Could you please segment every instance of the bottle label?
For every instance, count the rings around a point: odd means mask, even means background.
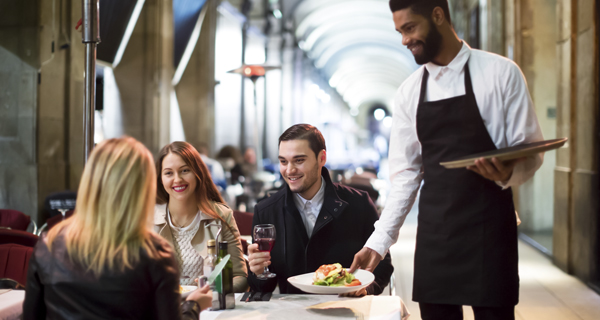
[[[215,287],[215,291],[219,293],[222,293],[222,273],[220,273],[216,278],[214,282]]]

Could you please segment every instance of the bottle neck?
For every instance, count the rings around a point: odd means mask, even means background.
[[[228,243],[226,242],[219,242],[218,246],[219,252],[218,256],[221,258],[225,257],[227,254]]]
[[[208,247],[207,250],[208,254],[211,255],[216,255],[216,251],[215,247]]]

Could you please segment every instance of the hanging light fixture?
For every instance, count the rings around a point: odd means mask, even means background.
[[[260,77],[264,77],[267,71],[275,70],[281,68],[280,66],[262,65],[247,65],[245,64],[240,67],[229,71],[226,73],[234,73],[239,74],[251,80],[253,84],[254,101],[256,125],[254,126],[255,134],[255,144],[257,156],[257,167],[262,170],[263,148],[264,147],[260,145],[260,141],[264,141],[265,139],[264,135],[266,134],[266,103],[263,111],[264,112],[263,129],[262,136],[263,134],[263,139],[258,140],[258,110],[257,99],[256,82]]]

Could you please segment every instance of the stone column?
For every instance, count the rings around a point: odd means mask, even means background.
[[[491,0],[480,0],[480,7],[484,8],[481,14],[482,18],[481,28],[482,40],[482,49],[491,52],[502,55],[505,55],[504,42],[504,9],[505,1]]]
[[[558,102],[557,111],[557,135],[569,137],[568,146],[557,151],[557,165],[555,171],[555,198],[554,259],[556,264],[564,270],[577,276],[585,281],[590,281],[597,273],[598,231],[599,227],[598,216],[598,138],[597,134],[598,94],[598,68],[599,58],[597,48],[598,35],[595,24],[598,18],[594,16],[595,10],[594,0],[558,0],[557,4],[559,21],[558,29],[559,39],[557,46],[559,70]]]
[[[154,153],[170,141],[169,121],[170,117],[170,97],[173,89],[171,83],[174,71],[173,64],[173,29],[172,0],[147,0],[144,5],[127,47],[120,63],[114,70],[114,74],[121,97],[122,107],[122,117],[124,133],[141,141]]]
[[[532,98],[539,123],[545,139],[556,139],[556,119],[553,112],[557,103],[555,89],[557,85],[558,72],[556,66],[556,0],[512,0],[505,2],[506,26],[506,54],[519,65],[526,79],[529,92]],[[533,233],[547,235],[552,234],[553,224],[553,203],[548,200],[553,198],[553,175],[556,155],[554,151],[546,153],[542,167],[538,170],[534,177],[519,187],[514,189],[515,201],[522,223],[520,227],[521,231],[529,235]],[[539,242],[550,250],[551,243]]]
[[[38,210],[37,165],[37,138],[36,134],[37,110],[37,91],[39,60],[39,44],[38,11],[41,4],[33,0],[3,2],[0,17],[1,24],[0,29],[0,208],[16,209],[36,219]]]
[[[218,1],[214,0],[208,0],[206,4],[206,14],[203,21],[198,41],[185,71],[179,83],[175,88],[185,134],[187,141],[196,147],[201,144],[205,144],[210,148],[211,157],[215,152],[214,142],[215,138],[215,39],[218,15],[217,11]]]
[[[83,145],[83,93],[84,47],[81,41],[81,33],[75,30],[75,25],[81,17],[81,1],[68,1],[58,2],[40,1],[40,56],[40,69],[38,95],[39,110],[38,129],[38,202],[41,212],[43,208],[43,203],[46,196],[51,193],[68,189],[76,191],[78,187],[84,164]],[[42,221],[48,217],[43,216],[38,220]]]

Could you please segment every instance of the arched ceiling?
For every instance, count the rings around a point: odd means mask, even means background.
[[[303,0],[296,5],[292,15],[295,26],[295,35],[300,47],[328,79],[330,85],[337,90],[352,109],[368,102],[379,103],[389,106],[399,85],[418,67],[410,51],[401,44],[401,36],[395,30],[387,0]]]

